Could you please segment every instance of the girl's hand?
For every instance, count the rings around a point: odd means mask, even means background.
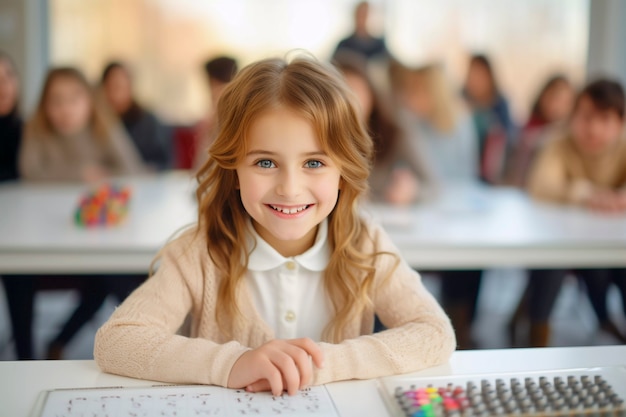
[[[286,390],[289,395],[295,395],[298,390],[309,384],[313,371],[313,363],[320,369],[323,365],[323,354],[318,345],[309,338],[302,338],[290,340],[273,340],[257,348],[244,353],[235,363],[232,367],[228,381],[228,388],[244,388],[249,391],[253,392],[270,390],[276,397]]]
[[[617,193],[606,191],[599,191],[591,195],[586,202],[586,206],[592,210],[605,213],[621,213],[626,211],[626,194],[622,193]]]

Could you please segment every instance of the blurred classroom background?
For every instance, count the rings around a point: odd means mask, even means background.
[[[353,28],[354,0],[331,1],[279,0],[260,2],[252,0],[222,1],[115,0],[111,1],[35,0],[17,1],[3,0],[0,11],[0,47],[13,57],[24,82],[23,105],[27,113],[34,107],[48,65],[76,65],[92,80],[97,81],[105,64],[113,58],[129,62],[137,75],[136,90],[139,98],[169,123],[191,123],[202,117],[208,100],[201,65],[209,57],[224,54],[236,57],[242,66],[263,57],[281,55],[293,49],[306,49],[322,60],[330,58],[339,40],[349,35]],[[572,0],[565,4],[555,0],[533,0],[508,4],[493,0],[457,1],[373,0],[369,23],[372,33],[384,36],[390,53],[406,65],[417,66],[432,62],[441,62],[454,83],[460,88],[467,68],[469,53],[487,52],[498,72],[498,78],[509,99],[517,120],[525,120],[535,94],[549,73],[562,72],[578,83],[589,73],[625,74],[624,54],[617,39],[623,39],[624,30],[619,24],[625,13],[619,1]]]
[[[169,133],[167,169],[194,169],[201,148],[196,135],[209,125],[212,100],[205,63],[213,57],[228,56],[235,59],[239,68],[258,59],[306,50],[321,60],[337,58],[337,44],[354,32],[356,0],[4,0],[0,1],[0,50],[12,58],[19,81],[19,114],[26,123],[36,111],[48,69],[55,67],[73,67],[82,72],[93,86],[103,85],[104,67],[113,61],[124,63],[132,74],[134,100],[153,112],[157,120]],[[498,94],[505,98],[514,135],[504,139],[513,154],[514,143],[531,120],[538,93],[550,78],[558,74],[572,87],[571,97],[591,80],[602,77],[626,84],[626,2],[619,0],[530,0],[514,2],[495,0],[370,0],[367,26],[371,36],[384,39],[388,54],[368,62],[366,72],[375,88],[387,96],[394,112],[400,107],[419,113],[420,99],[407,93],[432,66],[440,70],[456,100],[465,97],[470,113],[472,105],[467,89],[471,58],[475,54],[487,57],[497,80]],[[528,271],[517,268],[491,268],[484,271],[475,317],[470,320],[472,340],[462,347],[495,348],[514,346],[509,333],[511,318],[526,288]],[[550,319],[551,335],[539,338],[551,346],[562,346],[623,343],[614,331],[598,331],[598,321],[580,280],[569,274],[557,299]],[[85,289],[45,289],[35,292],[32,357],[41,358],[51,357],[50,343],[84,296]],[[91,359],[95,331],[109,317],[119,299],[109,295],[101,307],[53,357],[69,359]],[[490,169],[485,143],[479,132],[471,134],[479,141],[476,161],[477,179],[492,186],[513,185],[523,188],[522,181],[504,179],[508,167],[500,166],[496,175]],[[7,301],[12,295],[0,286],[0,360],[17,359]],[[607,307],[618,330],[626,337],[626,324],[619,290],[612,285],[607,292]],[[425,283],[439,299],[443,298],[440,271],[424,271]],[[512,159],[505,154],[497,164],[505,164]],[[569,107],[559,122],[565,121]]]

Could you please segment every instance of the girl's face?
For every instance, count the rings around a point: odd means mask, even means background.
[[[624,121],[614,110],[603,110],[599,109],[595,106],[590,98],[583,96],[580,100],[572,117],[570,125],[571,130],[574,141],[579,150],[585,154],[591,156],[599,155],[610,149],[610,148],[620,137],[623,132],[624,126]]]
[[[8,115],[14,108],[16,104],[18,96],[18,81],[11,65],[4,60],[0,59],[0,116]]]
[[[275,249],[284,256],[294,256],[302,253],[313,245],[318,226],[333,210],[338,200],[340,181],[340,171],[332,159],[322,149],[312,124],[292,111],[281,106],[261,114],[251,125],[248,134],[247,153],[237,168],[238,179],[241,198],[244,208],[251,217],[256,232]]]
[[[68,136],[76,134],[86,129],[90,120],[92,109],[92,104],[90,94],[80,82],[70,77],[58,77],[51,82],[44,106],[45,112],[53,130],[57,133],[64,136]]]
[[[561,81],[556,83],[544,93],[540,100],[540,105],[541,111],[547,122],[555,122],[563,120],[567,117],[571,110],[574,98],[574,91],[569,83]]]
[[[467,79],[466,88],[470,96],[475,99],[480,101],[490,99],[493,94],[493,82],[489,72],[485,66],[478,62],[473,62],[470,66]]]
[[[126,112],[132,105],[132,89],[130,77],[126,71],[119,67],[114,67],[109,73],[104,83],[104,89],[106,98],[116,114],[120,115]]]

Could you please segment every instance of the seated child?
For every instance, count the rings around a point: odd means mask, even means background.
[[[160,254],[158,270],[122,304],[96,334],[94,355],[102,371],[134,377],[177,383],[213,384],[252,391],[270,391],[276,396],[286,390],[291,396],[304,386],[348,379],[365,379],[417,370],[446,362],[455,348],[454,332],[444,312],[423,285],[418,274],[404,262],[384,231],[360,216],[358,201],[366,192],[373,147],[352,95],[336,71],[307,57],[287,62],[275,58],[251,64],[239,73],[225,91],[218,104],[219,131],[209,151],[210,157],[198,173],[198,224],[166,245]],[[191,338],[176,333],[188,314],[192,315]],[[389,330],[372,335],[375,313]]]
[[[626,212],[626,137],[624,133],[625,109],[623,89],[619,83],[606,80],[600,80],[590,84],[578,95],[569,124],[569,132],[562,137],[549,143],[541,152],[535,165],[531,171],[528,186],[528,190],[533,197],[543,200],[585,206],[595,210],[613,212]]]
[[[599,80],[588,84],[578,95],[567,127],[566,134],[547,143],[540,153],[530,173],[527,190],[536,199],[562,204],[582,206],[594,211],[616,214],[626,214],[626,138],[624,134],[625,122],[625,97],[623,88],[617,81]],[[531,270],[527,292],[530,321],[529,343],[532,347],[548,346],[550,336],[549,317],[567,270]],[[622,342],[626,342],[626,335],[610,319],[606,310],[606,293],[611,281],[616,283],[622,292],[626,295],[626,270],[597,269],[579,269],[574,271],[587,285],[591,302],[598,318],[600,327],[613,335]]]

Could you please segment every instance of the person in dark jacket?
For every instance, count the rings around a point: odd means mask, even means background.
[[[19,83],[15,67],[12,61],[8,55],[0,51],[0,181],[13,180],[18,177],[17,161],[22,132],[22,121],[18,109]]]
[[[132,77],[129,68],[122,63],[115,61],[108,64],[103,71],[102,80],[102,85],[106,101],[114,112],[121,120],[146,165],[157,171],[161,171],[170,168],[172,160],[171,137],[170,129],[166,128],[151,111],[140,105],[133,95]]]
[[[383,37],[376,37],[371,34],[368,29],[367,24],[369,18],[370,6],[368,2],[363,1],[358,3],[354,10],[354,32],[348,37],[340,41],[337,46],[333,56],[337,56],[338,53],[349,51],[360,55],[367,60],[380,58],[385,59],[390,56]]]

